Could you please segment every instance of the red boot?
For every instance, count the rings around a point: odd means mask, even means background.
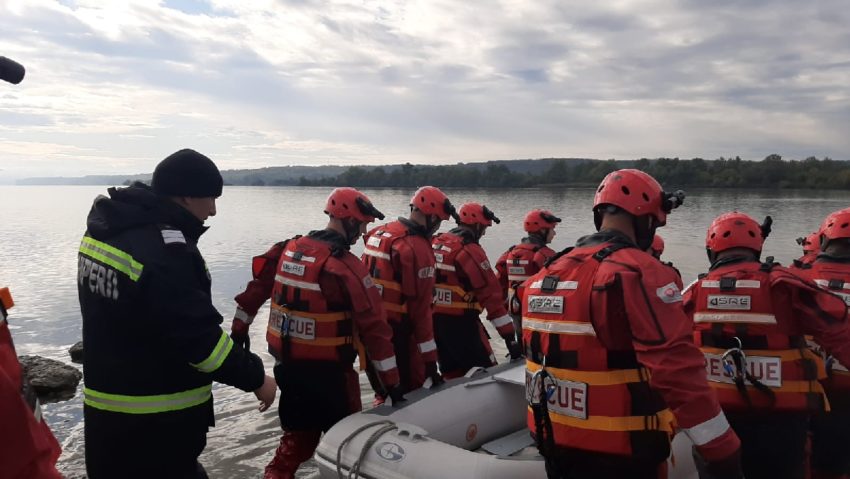
[[[294,479],[296,471],[302,463],[311,458],[319,442],[321,431],[284,431],[274,457],[270,463],[265,467],[263,479]]]

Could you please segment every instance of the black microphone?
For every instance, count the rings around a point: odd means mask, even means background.
[[[23,79],[25,75],[25,68],[20,64],[4,56],[0,56],[0,79],[14,84],[20,83]]]

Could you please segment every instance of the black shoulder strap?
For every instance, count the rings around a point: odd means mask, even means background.
[[[549,265],[561,257],[567,254],[572,251],[575,247],[571,246],[572,247],[568,247],[561,251],[557,253],[544,262],[544,267],[550,266]]]
[[[799,269],[803,269],[803,270],[812,268],[812,264],[810,263],[805,263],[801,261],[798,259],[794,259],[792,263],[793,263],[793,266]]]
[[[772,256],[768,256],[763,263],[761,263],[760,267],[760,271],[769,272],[775,267],[780,265],[779,263],[775,262],[774,261],[774,257]]]
[[[593,258],[600,262],[613,253],[617,251],[626,248],[633,247],[635,246],[625,243],[612,243],[607,246],[601,249],[594,254]]]

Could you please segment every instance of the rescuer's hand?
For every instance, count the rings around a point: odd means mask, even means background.
[[[517,359],[522,357],[522,348],[520,344],[516,340],[513,336],[504,336],[503,339],[504,340],[511,360]]]
[[[231,325],[231,334],[230,336],[234,343],[239,345],[247,351],[250,351],[249,325],[241,320],[236,318],[234,318]]]
[[[277,390],[277,384],[274,378],[268,375],[265,375],[264,382],[262,386],[253,392],[260,402],[259,409],[260,413],[266,411],[275,401]]]
[[[433,361],[425,364],[425,374],[426,378],[430,378],[432,382],[432,386],[430,387],[435,387],[445,382],[438,370],[437,363]]]

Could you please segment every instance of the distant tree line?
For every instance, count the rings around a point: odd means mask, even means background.
[[[339,175],[316,179],[300,178],[298,184],[304,186],[403,187],[415,187],[423,185],[434,185],[444,187],[529,187],[564,184],[577,185],[595,185],[609,172],[623,168],[636,168],[647,172],[666,185],[721,188],[751,187],[762,188],[850,189],[850,162],[810,157],[803,160],[783,160],[780,155],[773,154],[760,161],[743,161],[740,157],[728,158],[721,157],[716,160],[665,158],[622,161],[616,160],[555,160],[542,174],[516,171],[503,164],[488,164],[484,167],[471,164],[443,165],[413,165],[408,163],[389,171],[381,167],[350,167]]]

